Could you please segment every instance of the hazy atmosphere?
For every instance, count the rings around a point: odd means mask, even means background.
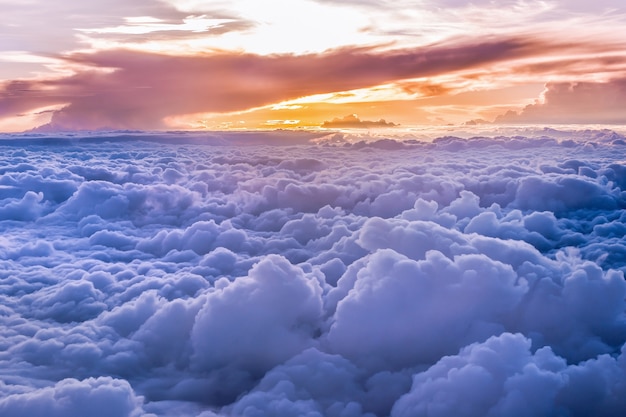
[[[196,0],[97,0],[86,3],[67,0],[53,2],[2,0],[0,23],[0,131],[19,131],[45,126],[45,130],[106,129],[205,129],[314,127],[355,114],[364,121],[392,123],[399,126],[461,124],[468,122],[617,124],[626,122],[623,106],[626,89],[625,7],[622,0],[570,1],[504,0],[500,1],[420,0],[379,1],[273,0],[200,1]],[[357,120],[351,127],[363,127]]]

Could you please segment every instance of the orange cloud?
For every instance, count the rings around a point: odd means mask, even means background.
[[[297,55],[285,54],[264,56],[251,54],[221,53],[199,56],[174,56],[118,50],[84,54],[75,54],[65,58],[67,62],[92,67],[100,70],[83,71],[66,78],[37,81],[18,81],[5,84],[0,93],[0,118],[7,117],[36,108],[62,103],[70,104],[54,113],[49,127],[53,129],[73,129],[124,128],[157,129],[166,127],[163,119],[172,116],[205,112],[223,113],[243,110],[315,94],[343,91],[373,86],[388,82],[419,77],[425,77],[530,55],[538,46],[537,42],[515,38],[505,39],[491,39],[383,52],[362,48],[346,48],[319,54]],[[113,71],[101,71],[108,67]]]

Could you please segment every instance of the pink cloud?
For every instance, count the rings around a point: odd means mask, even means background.
[[[222,112],[237,111],[313,94],[341,91],[372,86],[391,81],[431,75],[464,69],[532,54],[537,48],[537,42],[513,38],[509,39],[489,39],[464,43],[435,45],[427,48],[409,49],[381,52],[365,48],[345,48],[320,54],[298,55],[289,54],[264,56],[249,54],[222,53],[200,56],[172,56],[119,50],[85,54],[75,54],[65,58],[68,62],[81,64],[96,68],[113,68],[113,72],[84,71],[69,77],[53,80],[11,82],[0,91],[0,117],[8,117],[20,112],[50,104],[69,103],[66,107],[54,114],[50,127],[56,129],[130,128],[156,129],[164,127],[163,120],[167,116],[205,112]]]
[[[496,118],[495,123],[561,123],[566,124],[570,123],[593,124],[621,124],[626,123],[626,114],[624,110],[626,103],[626,78],[600,83],[587,82],[567,83],[553,83],[547,84],[543,102],[539,102],[527,106],[519,113],[511,111]]]

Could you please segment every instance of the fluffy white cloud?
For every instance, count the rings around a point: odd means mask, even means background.
[[[536,137],[444,137],[429,142],[382,140],[309,143],[295,133],[210,136],[183,134],[59,139],[11,138],[0,144],[0,330],[0,415],[105,415],[384,416],[469,414],[474,415],[614,415],[624,406],[626,375],[622,350],[626,339],[625,223],[626,191],[625,137],[610,131],[563,132],[543,129]]]
[[[230,283],[218,283],[224,286],[209,294],[205,304],[196,316],[191,335],[193,350],[192,365],[205,371],[224,367],[242,368],[256,374],[264,372],[296,354],[312,344],[312,338],[319,326],[318,322],[321,317],[321,289],[317,280],[306,277],[301,269],[292,265],[284,258],[277,255],[268,255],[251,269],[247,277],[241,277]]]
[[[349,358],[376,368],[397,370],[423,363],[430,363],[443,355],[453,353],[472,340],[482,340],[485,336],[503,331],[499,320],[520,300],[526,289],[524,285],[515,285],[516,277],[512,268],[481,255],[463,255],[451,260],[438,251],[427,252],[423,261],[413,261],[391,250],[382,250],[374,254],[365,267],[358,272],[354,288],[339,302],[328,337],[331,348]]]

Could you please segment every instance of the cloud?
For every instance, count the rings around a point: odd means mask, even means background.
[[[205,306],[198,312],[191,335],[191,340],[195,353],[192,358],[193,366],[208,370],[226,367],[240,368],[256,374],[263,373],[286,360],[312,344],[312,337],[319,325],[318,321],[321,317],[321,288],[316,280],[305,277],[302,271],[294,267],[284,258],[274,255],[270,255],[254,266],[250,271],[247,278],[240,278],[208,296]],[[242,329],[237,333],[231,332],[234,329]]]
[[[330,121],[324,121],[320,127],[327,128],[376,128],[391,127],[398,126],[392,122],[388,122],[383,119],[377,121],[361,120],[357,115],[353,114],[339,118],[335,118]]]
[[[36,11],[31,4],[27,5],[17,1],[9,0],[4,3],[5,13],[8,20],[22,22],[17,26],[5,26],[7,33],[16,41],[12,43],[13,50],[30,51],[36,51],[40,53],[53,54],[57,53],[61,50],[71,50],[79,44],[76,35],[76,28],[85,29],[93,22],[98,25],[104,26],[121,24],[127,16],[148,16],[160,20],[164,23],[180,22],[188,15],[163,2],[151,0],[138,0],[133,7],[124,1],[117,0],[105,1],[97,0],[87,4],[64,2],[53,5],[43,2],[36,2]],[[48,26],[48,32],[50,36],[50,42],[42,44],[32,31],[43,25]],[[57,21],[57,25],[49,25],[51,20]]]
[[[601,82],[551,83],[546,85],[546,89],[543,94],[543,101],[529,105],[519,112],[510,111],[496,118],[494,123],[543,124],[557,123],[566,124],[576,123],[585,124],[621,124],[626,123],[626,118],[620,110],[626,102],[626,79],[616,79],[608,82]]]
[[[507,136],[443,137],[423,141],[343,135],[330,142],[311,142],[318,136],[296,132],[132,133],[46,135],[37,133],[4,136],[0,154],[0,364],[5,371],[0,386],[1,415],[39,415],[202,416],[309,415],[338,416],[477,415],[617,415],[624,408],[626,323],[625,238],[626,170],[624,166],[626,137],[615,131],[534,129]]]
[[[145,415],[142,408],[142,398],[135,396],[131,387],[126,381],[103,377],[81,381],[73,379],[67,379],[57,382],[54,387],[44,388],[25,393],[4,396],[0,401],[0,410],[2,414],[8,417],[26,415],[38,416],[65,417],[88,415],[97,416],[107,416],[114,415],[122,417],[136,417]]]
[[[616,359],[607,355],[576,365],[569,365],[553,353],[550,348],[541,348],[532,353],[530,341],[519,334],[504,333],[500,336],[491,338],[483,343],[467,346],[457,355],[446,357],[427,370],[414,375],[412,390],[403,396],[394,406],[391,415],[395,417],[418,415],[444,416],[461,412],[469,416],[531,415],[552,414],[557,409],[577,415],[595,414],[602,415],[617,415],[624,402],[619,393],[593,389],[592,384],[611,386],[616,383],[615,375],[623,375],[622,355]],[[593,410],[587,400],[594,402]]]
[[[48,129],[66,130],[110,128],[116,129],[139,128],[152,129],[164,127],[164,117],[203,112],[223,112],[238,111],[314,94],[335,92],[374,86],[386,82],[464,69],[487,63],[524,56],[532,53],[538,42],[527,39],[511,38],[471,40],[450,45],[442,44],[429,47],[379,52],[366,48],[345,48],[318,54],[261,56],[252,54],[216,53],[199,56],[174,56],[117,50],[103,51],[90,54],[78,53],[63,58],[69,64],[86,66],[94,69],[81,71],[66,78],[36,81],[14,81],[5,84],[0,95],[0,116],[7,117],[52,104],[68,104],[62,109],[54,112]],[[159,68],[146,74],[145,67]],[[103,67],[114,71],[101,71]]]
[[[328,337],[333,350],[359,363],[365,360],[367,365],[380,369],[398,370],[420,363],[430,363],[440,355],[454,353],[469,340],[480,340],[487,332],[499,331],[490,327],[496,322],[493,318],[505,314],[509,307],[518,303],[526,289],[521,285],[515,285],[516,278],[512,269],[486,257],[467,255],[457,257],[452,261],[440,253],[434,251],[426,253],[423,261],[413,262],[395,252],[384,249],[375,253],[360,272],[352,290],[339,302]],[[411,326],[398,324],[390,327],[390,323],[411,323]],[[449,332],[439,332],[444,327]]]

